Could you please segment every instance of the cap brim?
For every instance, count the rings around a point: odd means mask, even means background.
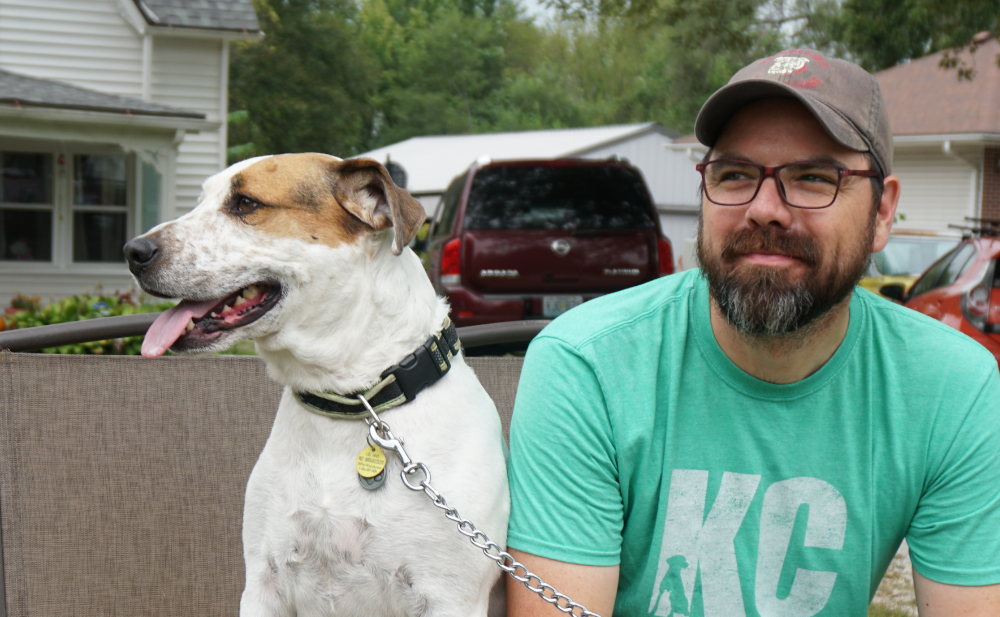
[[[700,111],[695,124],[695,134],[701,144],[712,148],[729,120],[739,109],[752,102],[768,98],[793,98],[802,103],[816,118],[831,137],[838,143],[855,151],[866,152],[871,150],[870,144],[866,143],[857,129],[834,109],[808,95],[806,90],[797,90],[782,83],[767,79],[748,79],[727,85],[716,92],[707,100]]]

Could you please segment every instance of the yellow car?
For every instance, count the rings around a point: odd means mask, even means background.
[[[949,234],[937,232],[910,230],[900,230],[892,233],[885,248],[872,256],[872,263],[866,276],[859,282],[860,286],[880,295],[879,288],[891,284],[900,284],[907,290],[928,267],[957,245],[961,237],[956,234]]]

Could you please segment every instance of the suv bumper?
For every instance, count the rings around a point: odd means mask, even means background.
[[[508,321],[525,320],[552,320],[554,315],[543,315],[543,297],[547,295],[572,295],[579,296],[585,301],[604,295],[600,293],[581,293],[529,294],[510,296],[479,294],[463,286],[445,286],[444,291],[451,307],[451,318],[457,327],[461,327]]]

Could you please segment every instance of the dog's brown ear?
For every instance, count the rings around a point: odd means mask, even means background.
[[[406,191],[395,185],[385,167],[371,158],[341,160],[334,169],[333,189],[335,198],[346,210],[376,230],[381,230],[391,226],[394,231],[392,250],[396,256],[412,241],[425,219],[424,207]]]

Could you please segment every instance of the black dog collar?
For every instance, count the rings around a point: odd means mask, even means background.
[[[461,346],[455,326],[446,317],[441,334],[433,335],[412,353],[380,375],[380,381],[367,391],[342,396],[332,392],[295,391],[294,395],[301,404],[314,413],[332,418],[361,419],[368,416],[368,412],[357,397],[362,394],[376,413],[413,401],[419,392],[438,381],[451,369],[451,359],[461,351]]]

